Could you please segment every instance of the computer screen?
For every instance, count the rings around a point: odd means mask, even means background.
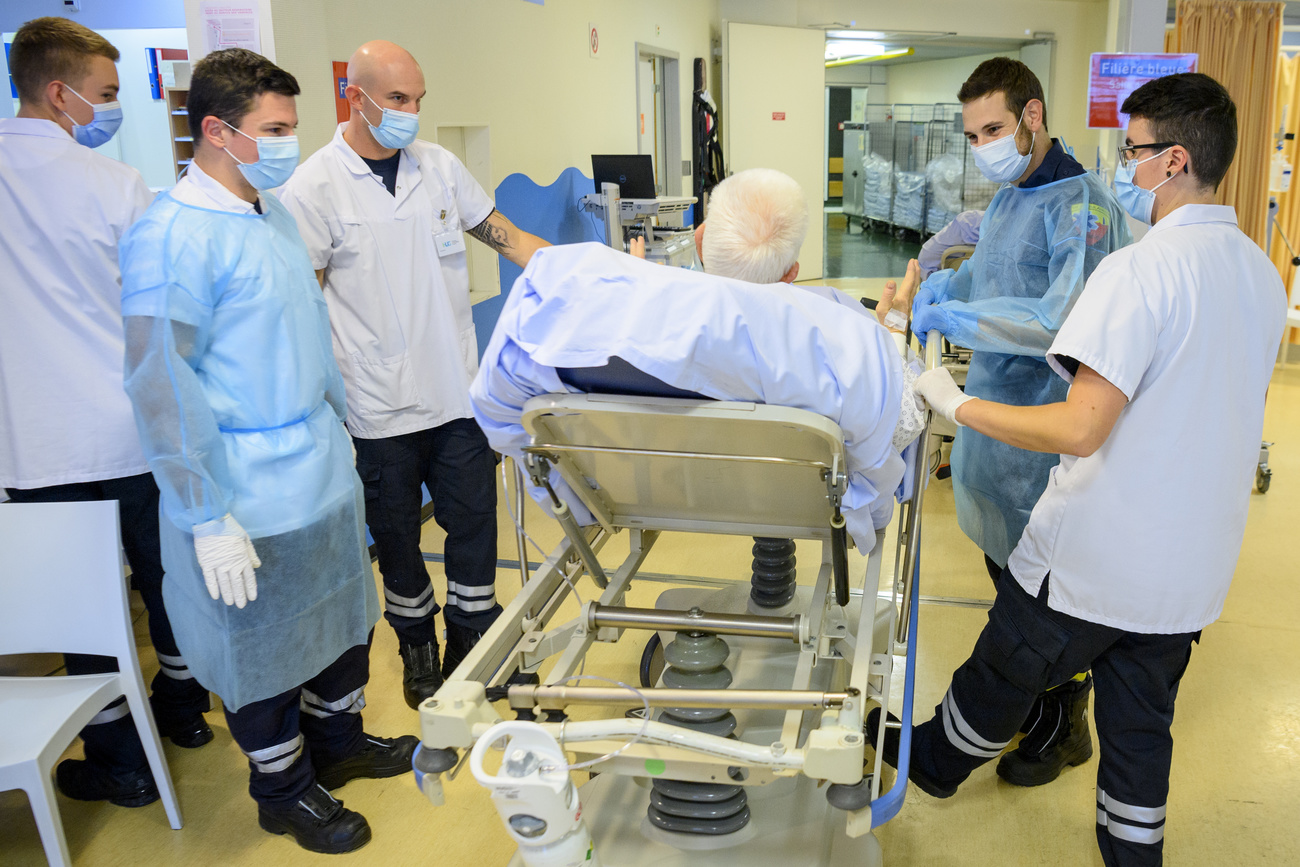
[[[592,164],[595,192],[600,193],[602,183],[614,183],[619,185],[621,198],[650,199],[656,198],[652,156],[648,154],[639,155],[592,155]]]

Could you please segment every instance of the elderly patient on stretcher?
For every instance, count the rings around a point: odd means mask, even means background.
[[[530,439],[521,422],[523,406],[533,396],[558,393],[603,392],[749,402],[792,407],[819,413],[843,430],[849,479],[843,505],[848,532],[861,552],[872,550],[876,530],[887,525],[906,470],[901,454],[922,429],[922,412],[911,386],[920,370],[918,361],[904,362],[902,336],[891,334],[864,305],[835,289],[792,285],[808,218],[803,196],[795,182],[777,171],[752,170],[730,177],[716,188],[707,221],[697,236],[706,273],[655,265],[592,242],[538,250],[512,288],[470,390],[475,416],[496,451],[518,459]],[[593,520],[556,474],[551,482],[583,524]],[[914,278],[913,263],[897,305],[903,308]],[[891,284],[878,309],[882,321],[895,291]],[[531,491],[540,502],[545,492]]]

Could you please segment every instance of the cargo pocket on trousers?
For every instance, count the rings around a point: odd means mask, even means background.
[[[999,592],[994,607],[990,610],[987,634],[986,657],[991,667],[1008,681],[1025,692],[1036,695],[1048,687],[1048,677],[1070,641],[1071,632],[1045,617],[1034,605],[1032,600],[1019,585],[1015,585]]]

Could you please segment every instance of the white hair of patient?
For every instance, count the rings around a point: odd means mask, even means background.
[[[809,215],[802,189],[792,177],[774,169],[756,168],[739,172],[725,179],[711,193],[702,242],[702,260],[707,273],[760,284],[776,283],[795,265],[808,228]]]

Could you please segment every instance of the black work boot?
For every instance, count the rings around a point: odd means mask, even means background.
[[[415,735],[407,735],[394,739],[380,738],[366,733],[362,749],[352,755],[331,764],[318,765],[315,769],[317,782],[326,789],[333,790],[356,778],[387,778],[412,771],[412,758],[419,741]]]
[[[908,780],[934,798],[945,799],[954,795],[958,789],[957,785],[946,784],[929,776],[918,768],[914,762],[909,762]],[[901,728],[886,727],[882,749],[882,760],[897,770],[901,740]],[[867,745],[874,749],[879,731],[881,710],[878,706],[872,709],[864,723],[864,733],[867,739]],[[899,719],[892,714],[888,715],[889,722],[899,723]]]
[[[301,800],[285,806],[271,806],[259,804],[258,819],[260,827],[273,834],[291,834],[300,846],[309,851],[327,854],[336,854],[350,852],[360,848],[371,840],[371,830],[365,818],[358,813],[349,809],[317,784],[311,788]]]
[[[188,749],[195,749],[205,745],[214,739],[214,734],[204,717],[200,714],[193,719],[183,722],[165,722],[154,715],[160,736],[169,738],[176,746]]]
[[[1031,726],[1016,750],[1003,755],[996,768],[997,775],[1013,784],[1026,787],[1043,785],[1056,779],[1065,767],[1081,765],[1092,756],[1093,748],[1086,714],[1092,682],[1090,674],[1082,681],[1072,681],[1050,690],[1041,697],[1035,709],[1042,708],[1036,718],[1032,715],[1027,721]]]
[[[399,644],[399,653],[403,661],[403,691],[406,704],[416,710],[422,701],[434,695],[443,684],[444,680],[439,661],[439,648],[437,640],[424,644]]]
[[[60,763],[56,769],[56,780],[59,790],[69,798],[84,801],[95,801],[106,800],[115,805],[126,807],[140,807],[154,802],[160,797],[150,770],[147,766],[142,770],[116,774],[100,764],[85,760],[69,759]]]
[[[443,678],[449,678],[482,637],[483,633],[467,627],[448,622],[446,629],[446,643],[441,670]]]

